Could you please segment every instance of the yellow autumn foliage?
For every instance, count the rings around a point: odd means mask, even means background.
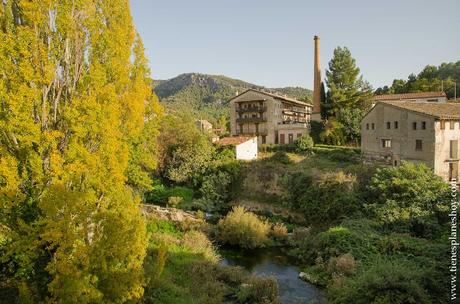
[[[150,87],[151,80],[142,42],[133,25],[127,0],[43,0],[39,1],[5,0],[0,4],[0,223],[8,234],[6,244],[0,248],[1,258],[9,268],[8,278],[9,288],[16,289],[18,294],[26,294],[32,302],[73,303],[120,303],[141,298],[143,293],[143,275],[142,266],[146,248],[145,224],[138,209],[138,193],[150,188],[149,173],[156,168],[155,147],[156,130],[154,119],[163,112]]]

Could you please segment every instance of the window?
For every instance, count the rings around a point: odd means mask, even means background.
[[[425,130],[426,128],[426,121],[423,121],[422,124],[422,129]]]
[[[387,122],[387,129],[390,129],[391,127],[391,123],[389,122]]]
[[[396,160],[394,160],[394,166],[398,166],[398,161]]]
[[[266,135],[262,135],[262,144],[266,144]]]
[[[426,101],[431,102],[438,102],[438,99],[429,99]]]
[[[457,159],[459,156],[459,141],[457,140],[450,140],[450,158],[453,159]]]
[[[422,151],[422,140],[418,140],[417,138],[416,142],[415,149],[417,151]]]
[[[398,129],[399,125],[398,121],[394,121],[394,129]]]
[[[293,142],[294,137],[292,133],[288,134],[288,140],[289,144],[292,144]]]
[[[412,125],[413,130],[416,130],[417,128],[417,122],[413,122]]]
[[[385,148],[391,148],[391,139],[382,139],[382,147]]]
[[[454,130],[455,125],[455,121],[450,121],[450,129],[453,130]]]
[[[366,124],[366,129],[369,130],[369,123]]]
[[[281,134],[279,135],[280,137],[280,144],[285,144],[285,134]]]
[[[375,128],[375,124],[373,122],[371,125],[371,129],[374,130]]]
[[[446,129],[445,128],[445,121],[441,121],[440,124],[441,131],[442,130]]]

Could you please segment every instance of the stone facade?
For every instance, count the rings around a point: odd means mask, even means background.
[[[312,109],[312,105],[283,96],[265,92],[250,89],[230,100],[230,124],[232,136],[258,136],[258,144],[286,144],[294,141],[297,137],[309,133],[309,125]]]
[[[396,166],[400,165],[401,161],[421,162],[433,169],[435,173],[447,181],[455,179],[459,182],[460,134],[460,104],[430,104],[426,103],[412,104],[405,102],[378,102],[363,119],[361,125],[361,148],[364,161],[376,161]]]

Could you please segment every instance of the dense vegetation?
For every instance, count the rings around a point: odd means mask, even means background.
[[[413,74],[409,75],[407,80],[399,79],[394,80],[391,86],[386,86],[379,88],[374,92],[377,94],[401,93],[424,92],[432,91],[437,92],[443,90],[449,99],[455,97],[455,82],[457,85],[457,97],[459,97],[460,75],[460,61],[444,63],[438,66],[428,65],[417,75]]]
[[[187,112],[196,117],[200,117],[208,120],[217,127],[225,127],[222,123],[222,117],[228,118],[229,114],[228,102],[237,92],[241,93],[249,88],[262,89],[266,88],[239,80],[219,75],[209,75],[193,73],[179,75],[169,80],[153,81],[154,90],[168,110],[172,113],[182,113]],[[311,91],[300,87],[287,87],[281,88],[266,89],[281,94],[303,100],[311,100]]]
[[[148,222],[149,244],[148,254],[145,263],[145,269],[148,274],[148,280],[143,303],[162,303],[166,304],[187,303],[214,303],[219,304],[226,301],[230,303],[238,302],[243,303],[277,303],[277,283],[271,278],[252,277],[243,269],[236,267],[222,266],[218,264],[219,257],[213,244],[203,232],[206,226],[205,224],[192,229],[181,227],[180,223],[174,223],[170,221],[154,219]]]
[[[194,117],[179,106],[184,101],[197,114],[210,104],[219,105],[245,83],[223,77],[198,76],[189,84],[175,87],[173,83],[161,83],[155,88],[177,111],[165,114],[152,90],[142,43],[133,26],[127,1],[29,1],[3,0],[0,5],[0,61],[3,75],[0,84],[0,303],[278,303],[278,287],[275,279],[253,277],[242,269],[221,266],[215,242],[247,248],[289,244],[290,254],[297,257],[310,281],[325,286],[331,303],[444,303],[447,296],[447,287],[443,280],[446,272],[449,187],[426,166],[406,163],[397,168],[360,164],[359,149],[327,145],[314,145],[314,140],[339,145],[356,141],[356,123],[367,104],[369,88],[359,75],[359,70],[347,49],[338,48],[329,67],[326,115],[329,121],[311,136],[303,136],[288,146],[260,146],[261,158],[253,162],[237,162],[233,150],[212,145],[210,135],[195,128]],[[194,222],[141,216],[140,201],[147,204],[154,204],[193,211]],[[209,211],[215,216],[214,225],[203,221]],[[286,88],[288,94],[304,94],[301,88]],[[211,111],[223,126],[227,122]]]
[[[316,134],[315,136],[323,143],[335,145],[339,145],[350,144],[357,145],[360,138],[360,124],[361,120],[365,114],[370,108],[370,100],[372,96],[372,90],[370,85],[363,78],[350,51],[345,47],[337,47],[334,51],[333,57],[330,62],[326,75],[327,92],[322,96],[321,105],[322,118],[325,120],[324,124],[312,129]]]

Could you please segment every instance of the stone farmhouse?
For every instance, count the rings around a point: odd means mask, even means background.
[[[361,147],[363,159],[367,161],[377,161],[391,165],[397,166],[403,161],[420,162],[424,163],[433,169],[435,173],[447,181],[460,180],[459,172],[460,150],[460,103],[446,102],[416,102],[404,100],[380,101],[366,114],[361,123]]]

